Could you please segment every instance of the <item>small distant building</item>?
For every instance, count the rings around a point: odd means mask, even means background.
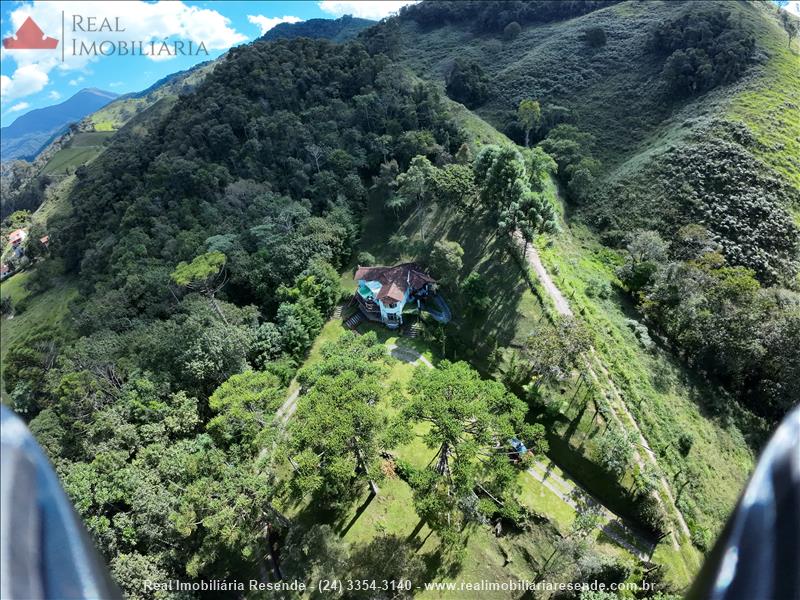
[[[49,245],[49,237],[47,234],[39,239],[39,241],[43,246],[48,247]]]
[[[23,229],[19,229],[12,231],[9,235],[9,241],[12,247],[16,247],[20,245],[24,241],[27,236],[27,232]]]
[[[11,271],[10,267],[7,264],[4,263],[0,264],[0,280],[4,279],[10,275]]]
[[[435,280],[414,263],[405,263],[393,266],[358,267],[355,276],[358,286],[355,296],[360,310],[368,319],[382,323],[391,329],[397,329],[403,322],[403,309],[408,301],[422,301],[434,293]]]

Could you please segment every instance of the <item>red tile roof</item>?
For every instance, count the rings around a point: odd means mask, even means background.
[[[358,267],[355,274],[355,280],[377,281],[382,285],[377,295],[378,300],[402,301],[405,291],[409,285],[415,290],[420,289],[426,284],[436,282],[433,278],[428,275],[417,265],[413,263],[405,263],[393,266]]]

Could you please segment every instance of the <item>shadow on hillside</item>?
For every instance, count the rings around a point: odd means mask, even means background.
[[[460,213],[452,209],[431,205],[416,207],[398,220],[396,216],[382,208],[380,199],[372,195],[362,226],[361,249],[373,255],[378,263],[392,264],[404,260],[413,260],[427,267],[433,244],[438,240],[456,241],[464,249],[462,279],[475,270],[484,278],[491,300],[488,311],[479,317],[467,319],[462,300],[455,294],[446,295],[455,316],[449,332],[458,342],[456,358],[468,358],[481,367],[496,344],[501,347],[510,345],[516,336],[521,324],[520,302],[528,287],[504,239],[498,238],[493,225],[485,215]]]

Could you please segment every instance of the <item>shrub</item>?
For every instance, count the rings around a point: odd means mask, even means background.
[[[374,256],[370,253],[365,251],[361,251],[357,257],[357,261],[360,266],[372,266],[376,264],[376,260]]]
[[[452,99],[463,104],[468,108],[473,109],[479,107],[488,99],[489,91],[489,81],[488,77],[477,63],[459,58],[455,62],[446,79],[446,93]]]
[[[506,25],[503,31],[503,38],[508,41],[510,41],[518,37],[522,29],[519,23],[513,21]]]
[[[665,533],[666,521],[666,517],[660,503],[652,493],[642,497],[638,503],[636,509],[637,517],[641,524],[657,535],[661,535]]]
[[[601,27],[591,27],[583,31],[583,39],[591,47],[599,47],[604,46],[607,40],[605,30]]]

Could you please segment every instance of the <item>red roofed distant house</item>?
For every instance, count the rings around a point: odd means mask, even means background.
[[[403,309],[407,302],[415,301],[419,302],[434,294],[433,285],[436,281],[414,263],[406,263],[393,266],[358,267],[355,274],[358,286],[355,296],[361,311],[368,319],[381,322],[391,329],[399,328],[403,321]]]
[[[39,241],[43,246],[48,247],[49,245],[49,237],[47,234],[39,239]]]
[[[16,229],[9,234],[9,241],[12,247],[16,247],[20,245],[24,241],[27,236],[27,232],[23,229]]]

